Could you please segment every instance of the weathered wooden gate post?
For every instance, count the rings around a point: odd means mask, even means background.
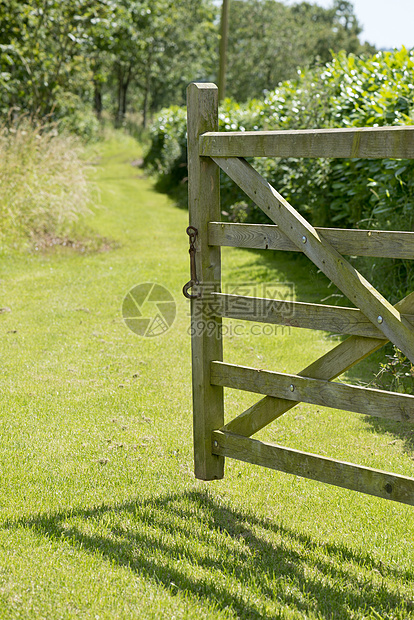
[[[197,229],[196,248],[196,261],[197,277],[200,284],[198,289],[202,293],[219,292],[221,285],[221,271],[220,246],[208,246],[208,221],[220,221],[219,167],[208,157],[199,157],[199,136],[203,133],[218,130],[218,90],[216,85],[209,83],[201,84],[191,83],[187,89],[188,131],[189,220],[191,225]],[[221,428],[224,423],[223,387],[210,384],[210,361],[223,359],[221,317],[206,315],[205,299],[191,299],[192,353],[194,456],[195,458],[195,476],[200,479],[207,480],[222,478],[224,474],[224,457],[212,454],[212,431]]]

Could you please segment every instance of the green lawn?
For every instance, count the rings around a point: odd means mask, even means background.
[[[1,261],[1,307],[12,310],[1,314],[2,366],[0,436],[0,619],[64,619],[165,618],[414,619],[414,508],[228,460],[225,479],[205,484],[192,476],[191,381],[188,303],[181,294],[181,286],[189,279],[187,213],[175,207],[131,162],[141,157],[140,147],[131,139],[118,137],[91,154],[103,204],[89,224],[98,233],[115,241],[109,251],[89,253],[62,248],[44,253],[4,254]],[[335,410],[299,405],[258,435],[285,445],[413,476],[413,434],[408,427]],[[287,295],[294,280],[297,299],[314,302],[335,293],[302,257],[224,248],[224,280],[231,283],[272,282]],[[225,361],[295,373],[338,342],[320,332],[279,330],[275,336],[229,335],[225,342]],[[132,286],[151,281],[167,286],[177,302],[177,317],[169,332],[155,338],[141,338],[128,330],[121,319],[122,300]],[[257,396],[226,390],[226,408],[234,416],[256,400]],[[353,372],[352,381],[372,376],[366,362],[360,374]]]

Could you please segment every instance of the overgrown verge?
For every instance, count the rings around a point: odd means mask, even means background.
[[[414,114],[414,51],[403,48],[398,51],[378,53],[365,59],[343,53],[338,53],[326,67],[299,72],[296,80],[282,83],[262,100],[253,100],[242,106],[227,99],[220,109],[219,122],[222,130],[296,129],[334,127],[350,127],[413,124]],[[414,223],[414,161],[402,160],[380,160],[264,159],[256,158],[253,165],[303,214],[315,225],[325,226],[412,230]],[[147,167],[158,175],[160,185],[169,190],[184,188],[187,175],[186,160],[186,117],[184,108],[173,107],[162,111],[152,128],[152,143],[145,161]],[[406,261],[368,262],[365,266],[376,283],[381,283],[382,290],[395,299],[410,289],[414,279],[414,273],[410,263]],[[228,179],[222,176],[222,202],[224,215],[234,221],[266,221],[261,211]],[[184,193],[181,189],[180,196],[184,200]]]
[[[92,198],[92,187],[86,173],[86,165],[82,158],[82,146],[78,139],[72,135],[59,133],[55,126],[36,124],[23,119],[17,125],[0,127],[0,216],[1,226],[0,239],[2,246],[29,244],[38,247],[46,246],[52,238],[55,244],[70,244],[75,234],[75,227],[81,218],[88,214]]]

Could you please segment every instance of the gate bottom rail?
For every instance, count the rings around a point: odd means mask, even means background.
[[[212,454],[219,455],[266,467],[283,472],[344,488],[414,506],[414,478],[404,476],[329,458],[242,436],[217,430],[212,432]]]

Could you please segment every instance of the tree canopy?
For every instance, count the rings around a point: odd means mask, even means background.
[[[139,112],[144,125],[152,112],[168,105],[184,103],[186,85],[193,80],[217,80],[219,36],[219,6],[211,0],[2,0],[0,8],[0,112],[2,116],[25,113],[35,116],[67,119],[76,116],[80,117],[94,110],[99,117],[105,107],[122,123],[129,106]],[[344,0],[336,0],[329,10],[303,1],[289,7],[275,0],[232,0],[230,14],[229,58],[227,83],[229,96],[241,101],[260,95],[296,73],[297,68],[325,62],[331,58],[331,50],[343,49],[357,53],[364,50],[359,40],[360,28],[351,3]]]
[[[343,50],[357,54],[376,51],[368,44],[362,45],[359,39],[361,28],[355,15],[352,3],[344,0],[335,0],[331,8],[327,9],[308,2],[303,2],[290,6],[274,0],[232,0],[230,23],[228,71],[228,95],[239,101],[245,101],[275,87],[279,82],[294,77],[298,67],[304,68],[318,64],[324,64],[332,58],[332,52]]]

